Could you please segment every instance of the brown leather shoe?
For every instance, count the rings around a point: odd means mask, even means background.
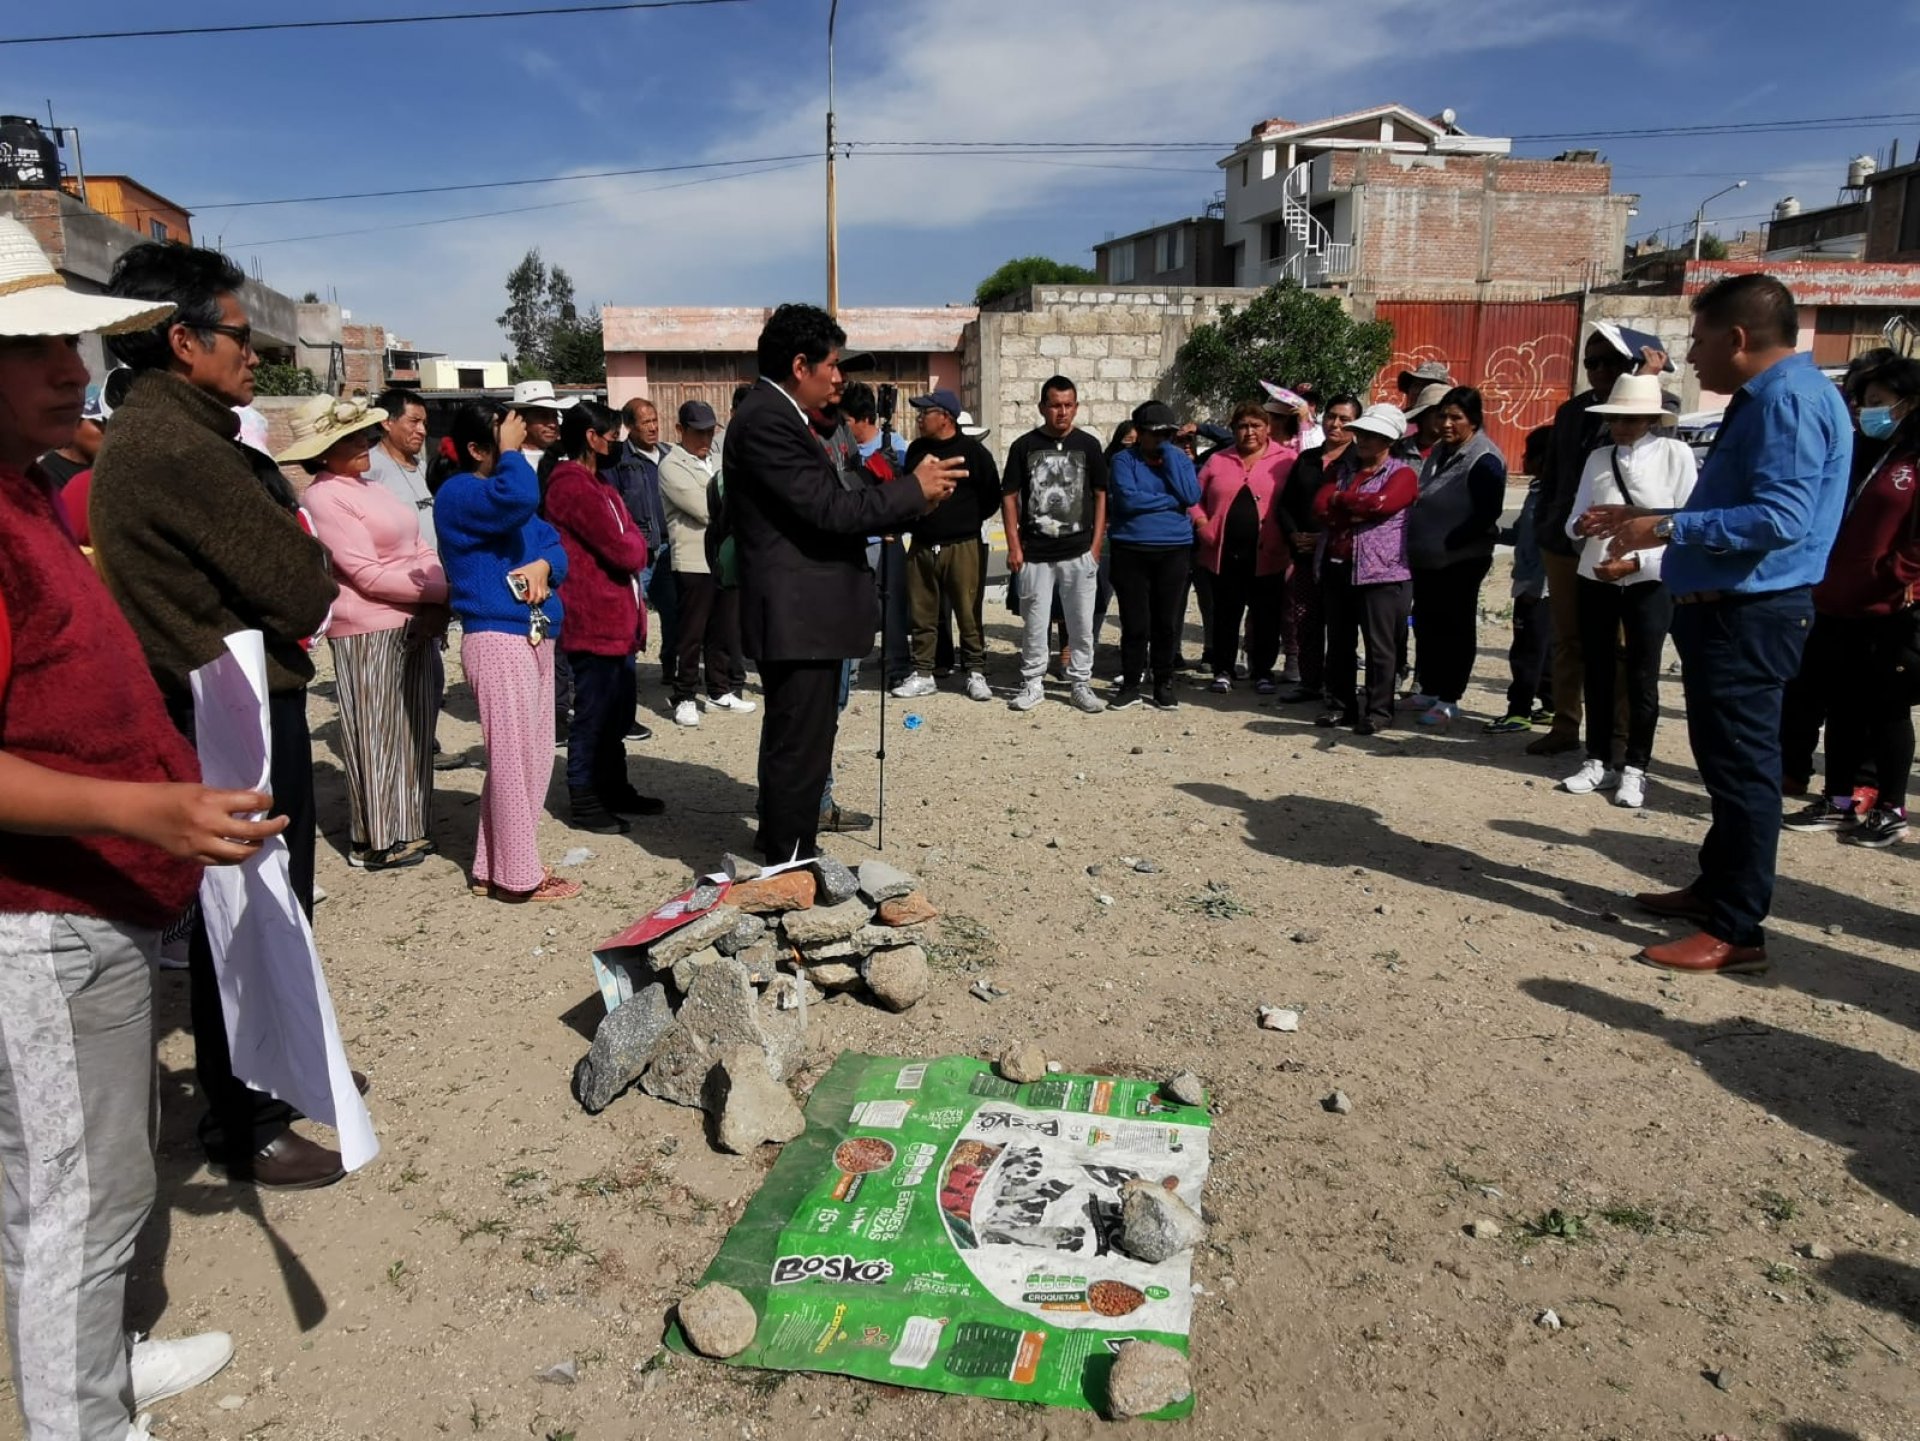
[[[285,1190],[312,1189],[330,1185],[345,1177],[340,1154],[288,1130],[254,1154],[244,1166],[223,1166],[215,1162],[211,1168],[236,1183],[249,1183],[264,1189]]]
[[[1709,906],[1688,887],[1677,891],[1662,893],[1642,893],[1635,896],[1636,904],[1657,916],[1703,923],[1708,919]]]
[[[1768,969],[1769,963],[1764,947],[1736,947],[1705,932],[1699,932],[1682,939],[1644,948],[1635,957],[1641,962],[1660,969],[1694,973],[1738,974],[1761,973]]]
[[[1580,748],[1583,744],[1577,732],[1565,732],[1551,729],[1547,734],[1529,743],[1525,748],[1525,754],[1536,756],[1553,756],[1568,753]]]

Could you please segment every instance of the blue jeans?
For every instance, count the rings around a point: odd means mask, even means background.
[[[1689,739],[1711,801],[1712,824],[1699,852],[1700,874],[1690,889],[1710,908],[1706,932],[1738,947],[1764,944],[1762,924],[1770,909],[1781,824],[1781,724],[1784,689],[1797,673],[1812,617],[1810,589],[1802,588],[1675,606],[1672,633],[1682,661]]]
[[[573,674],[574,700],[567,745],[567,783],[570,791],[593,791],[604,800],[618,796],[628,784],[623,736],[634,714],[636,663],[633,656],[613,657],[577,652],[567,653]]]
[[[669,551],[663,548],[660,552],[649,556],[649,565],[640,572],[639,584],[649,611],[653,639],[657,642],[664,683],[671,685],[675,675],[679,641],[679,614],[677,584],[671,568]]]

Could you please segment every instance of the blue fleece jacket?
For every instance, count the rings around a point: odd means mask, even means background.
[[[1163,444],[1157,465],[1150,465],[1132,445],[1115,454],[1111,466],[1108,499],[1109,537],[1116,543],[1153,547],[1175,547],[1193,544],[1195,530],[1187,511],[1200,503],[1201,489],[1191,459],[1178,447]]]
[[[465,472],[447,480],[435,498],[436,531],[442,563],[448,579],[450,605],[465,631],[527,634],[529,608],[512,594],[506,580],[508,572],[543,558],[550,566],[552,595],[542,604],[557,637],[564,613],[558,590],[567,573],[566,555],[556,530],[538,514],[541,498],[536,472],[519,452],[509,452],[488,477]]]

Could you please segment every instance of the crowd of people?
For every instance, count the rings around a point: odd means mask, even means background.
[[[1505,526],[1510,477],[1479,392],[1431,362],[1400,376],[1398,404],[1270,382],[1215,428],[1147,398],[1106,444],[1080,427],[1074,379],[1044,381],[1036,426],[1009,444],[1003,469],[952,389],[912,398],[916,437],[894,437],[892,387],[863,384],[838,324],[811,305],[773,311],[725,426],[704,400],[680,406],[674,443],[648,400],[616,409],[527,380],[505,401],[462,404],[435,445],[417,393],[307,400],[275,457],[262,448],[242,274],[216,252],[152,243],[124,253],[103,296],[69,292],[23,226],[0,226],[0,1040],[0,1166],[5,1170],[5,1270],[18,1397],[32,1437],[143,1435],[138,1408],[214,1374],[232,1352],[224,1334],[131,1344],[121,1328],[126,1264],[152,1196],[150,968],[165,929],[184,933],[208,1164],[235,1185],[323,1187],[344,1175],[339,1153],[290,1129],[298,1113],[233,1076],[216,960],[193,901],[201,867],[242,862],[280,836],[296,900],[311,915],[317,833],[308,697],[322,640],[331,656],[352,865],[368,872],[416,866],[433,853],[431,796],[438,771],[465,762],[438,744],[450,635],[479,717],[485,765],[470,888],[510,904],[565,902],[580,890],[542,861],[537,834],[560,744],[572,827],[607,834],[670,810],[631,783],[629,747],[649,741],[638,663],[655,654],[673,724],[750,713],[748,660],[760,686],[758,845],[769,862],[815,855],[821,834],[872,825],[833,794],[836,726],[863,663],[899,698],[927,698],[951,674],[974,702],[993,699],[984,623],[990,520],[1000,517],[1021,637],[1015,712],[1043,705],[1051,671],[1079,713],[1179,705],[1177,676],[1313,710],[1314,724],[1372,736],[1406,715],[1427,732],[1461,727],[1496,546],[1513,546],[1511,684],[1486,733],[1531,734],[1534,755],[1582,754],[1564,789],[1645,805],[1667,638],[1681,657],[1690,746],[1714,810],[1695,879],[1640,903],[1699,928],[1640,957],[1672,971],[1759,970],[1781,826],[1881,848],[1903,838],[1919,696],[1920,362],[1886,352],[1860,357],[1837,389],[1799,349],[1793,297],[1765,275],[1725,279],[1696,298],[1689,359],[1704,387],[1733,397],[1705,463],[1670,435],[1669,360],[1652,337],[1598,325],[1582,350],[1587,386],[1526,440],[1524,504]],[[272,793],[220,792],[198,784],[193,679],[242,630],[264,637]],[[101,334],[116,369],[91,388],[77,338]],[[1109,610],[1118,610],[1117,674],[1097,662]],[[1181,643],[1196,598],[1204,649],[1190,665]],[[1811,763],[1824,727],[1826,775],[1815,789]]]

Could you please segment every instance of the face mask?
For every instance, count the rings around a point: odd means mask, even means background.
[[[1884,439],[1891,435],[1898,425],[1891,406],[1863,408],[1859,414],[1859,426],[1863,435],[1872,439]]]

